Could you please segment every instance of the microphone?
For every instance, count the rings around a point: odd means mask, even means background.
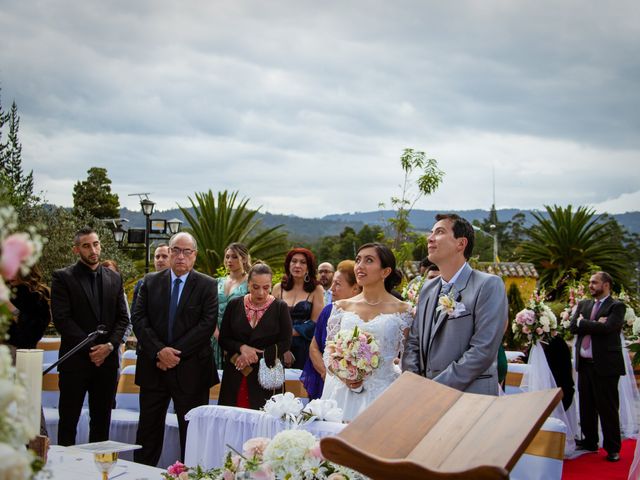
[[[90,342],[94,340],[97,336],[101,335],[105,335],[109,332],[104,324],[101,324],[96,327],[96,331],[90,333],[84,340],[69,351],[63,356],[59,358],[56,362],[51,365],[45,370],[43,371],[43,375],[47,374],[50,371],[66,360]]]

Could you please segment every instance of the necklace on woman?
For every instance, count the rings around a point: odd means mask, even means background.
[[[362,298],[365,303],[370,306],[376,306],[382,303],[383,299],[381,299],[376,302],[372,302],[368,301],[364,296]]]

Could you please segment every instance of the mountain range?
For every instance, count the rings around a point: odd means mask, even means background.
[[[265,228],[281,225],[288,231],[292,240],[309,241],[314,241],[324,236],[337,235],[343,231],[346,226],[358,231],[366,224],[373,225],[383,225],[388,218],[393,217],[395,211],[389,210],[377,210],[379,211],[359,212],[327,215],[321,218],[306,218],[290,215],[274,214],[266,212],[257,214]],[[410,215],[410,220],[415,229],[422,231],[429,229],[435,221],[434,216],[442,211],[428,210],[413,210]],[[631,233],[640,233],[640,211],[610,215]],[[120,211],[121,218],[130,220],[126,225],[130,228],[144,228],[145,218],[141,211],[132,211],[122,207]],[[511,209],[501,209],[497,211],[499,221],[509,221],[516,213],[523,213],[525,217],[525,226],[531,226],[535,221],[531,210]],[[476,220],[482,221],[489,217],[489,210],[475,209],[476,210],[452,211],[472,222]],[[179,209],[155,212],[151,218],[173,219],[177,218],[185,222],[185,217]]]

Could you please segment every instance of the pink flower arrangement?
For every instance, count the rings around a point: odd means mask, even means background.
[[[517,340],[524,339],[529,343],[533,345],[539,341],[545,342],[558,334],[557,330],[558,326],[556,316],[544,302],[544,293],[540,293],[535,291],[528,303],[526,308],[517,313],[512,325],[512,329],[514,336]]]

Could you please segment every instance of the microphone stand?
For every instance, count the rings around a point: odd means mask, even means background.
[[[61,357],[54,363],[50,365],[47,369],[43,371],[43,376],[52,370],[56,367],[74,354],[96,338],[97,336],[102,335],[107,333],[104,326],[100,325],[97,330],[89,334],[84,340],[69,351],[65,355]]]

